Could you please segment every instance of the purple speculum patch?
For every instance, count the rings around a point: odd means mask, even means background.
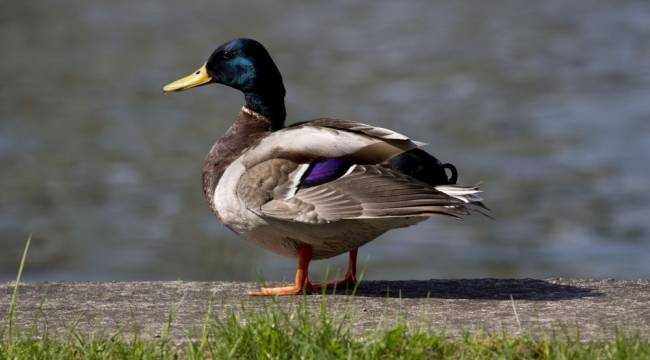
[[[310,187],[322,184],[336,179],[341,176],[350,168],[351,164],[345,161],[337,159],[320,159],[310,164],[310,166],[303,176],[299,187]]]

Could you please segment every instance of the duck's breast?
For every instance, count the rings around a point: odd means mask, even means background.
[[[281,230],[274,226],[270,225],[267,221],[250,210],[242,199],[238,197],[237,187],[242,176],[246,169],[242,162],[242,156],[230,164],[226,169],[218,183],[211,201],[211,205],[217,215],[223,224],[242,237],[248,240],[252,241],[268,250],[281,255],[290,256],[295,256],[297,246],[297,242],[286,236]]]

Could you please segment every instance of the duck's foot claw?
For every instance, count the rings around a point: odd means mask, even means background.
[[[262,288],[258,291],[252,291],[248,292],[248,295],[253,296],[282,296],[301,295],[306,292],[309,293],[313,286],[309,283],[304,286],[300,287],[301,286],[278,287],[272,288]]]

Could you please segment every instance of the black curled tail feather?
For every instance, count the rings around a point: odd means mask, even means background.
[[[435,157],[421,149],[417,148],[402,153],[389,160],[382,165],[393,170],[412,177],[431,186],[444,185],[451,185],[456,184],[458,178],[458,174],[455,166],[449,163],[443,164]]]
[[[441,165],[441,166],[445,171],[446,174],[448,169],[450,173],[448,180],[448,184],[456,184],[458,179],[458,173],[456,168],[453,164],[449,163],[446,163]]]

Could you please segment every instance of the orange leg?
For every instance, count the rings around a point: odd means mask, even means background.
[[[312,284],[312,290],[319,291],[323,289],[323,287],[342,288],[347,286],[351,286],[355,285],[357,281],[356,277],[356,273],[357,257],[358,249],[354,249],[349,252],[348,268],[344,277],[340,279],[336,280]]]
[[[254,296],[271,296],[276,295],[280,296],[287,295],[299,295],[313,288],[308,279],[308,269],[312,256],[312,249],[310,245],[302,244],[298,246],[298,265],[295,277],[295,286],[270,288],[262,288],[258,291],[249,292],[248,294]]]

